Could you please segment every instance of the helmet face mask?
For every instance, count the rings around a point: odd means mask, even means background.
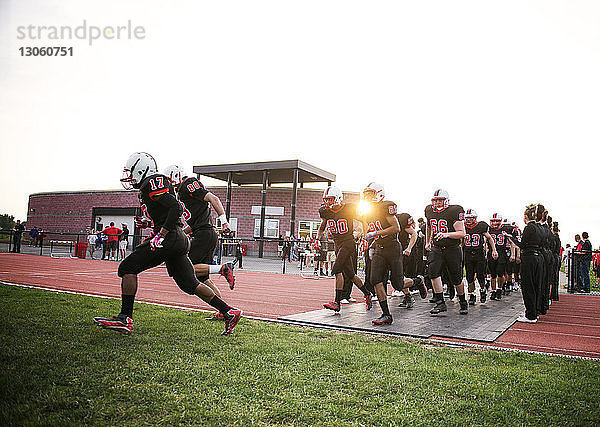
[[[385,197],[385,193],[382,185],[372,182],[371,182],[362,190],[361,195],[361,199],[371,203],[377,203],[383,201]]]
[[[468,209],[464,216],[465,220],[465,224],[471,226],[477,223],[477,212],[473,209]]]
[[[182,169],[177,165],[170,165],[164,170],[163,174],[168,177],[172,185],[177,189],[183,181],[186,176]]]
[[[500,214],[496,213],[494,213],[490,219],[490,226],[494,228],[498,228],[501,226],[502,222],[502,217]]]
[[[143,152],[136,152],[129,157],[123,170],[121,181],[123,187],[128,190],[138,188],[143,180],[147,177],[158,173],[155,159],[150,154]]]
[[[449,196],[446,191],[442,189],[437,189],[431,199],[432,208],[436,211],[441,211],[448,207],[449,203]]]
[[[325,190],[322,198],[323,200],[323,204],[328,207],[337,206],[341,205],[343,201],[343,197],[342,193],[338,188],[334,186],[330,186]]]

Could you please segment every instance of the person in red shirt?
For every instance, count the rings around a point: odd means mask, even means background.
[[[111,222],[109,227],[105,228],[102,232],[104,234],[108,237],[107,243],[109,254],[108,260],[112,260],[116,260],[116,253],[118,246],[119,235],[122,233],[122,230],[114,226],[114,222]]]

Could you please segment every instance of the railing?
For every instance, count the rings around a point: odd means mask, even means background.
[[[573,252],[567,257],[566,264],[566,272],[568,279],[568,293],[587,293],[595,295],[600,295],[600,263],[598,259],[600,256],[599,251],[592,251],[590,261],[590,253],[586,254],[578,252]]]

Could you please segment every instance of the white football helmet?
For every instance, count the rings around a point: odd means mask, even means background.
[[[140,183],[148,176],[158,173],[157,165],[155,159],[150,154],[143,152],[136,152],[129,157],[123,170],[123,174],[121,180],[122,186],[127,189],[139,188]]]
[[[436,189],[431,199],[432,208],[437,211],[441,211],[448,207],[449,203],[449,196],[446,190],[440,189]]]
[[[471,225],[475,223],[478,215],[477,216],[477,212],[473,209],[469,209],[464,213],[465,222],[467,225]]]
[[[385,192],[383,187],[379,184],[374,182],[370,182],[362,191],[361,196],[362,199],[371,202],[382,202],[385,198]]]
[[[494,213],[490,218],[489,223],[490,221],[490,226],[494,227],[495,228],[499,228],[502,222],[502,215],[498,213]]]
[[[343,195],[341,191],[338,187],[334,186],[330,186],[324,191],[323,196],[323,205],[330,207],[336,205],[341,205],[343,200]]]
[[[169,178],[173,186],[178,187],[183,181],[187,176],[182,169],[177,165],[171,165],[164,169],[163,174]]]

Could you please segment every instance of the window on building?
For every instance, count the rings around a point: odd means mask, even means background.
[[[307,239],[312,238],[317,238],[318,230],[320,225],[320,221],[316,221],[300,220],[299,223],[299,238],[303,238]]]
[[[279,219],[265,219],[264,230],[264,238],[279,238]],[[254,237],[256,238],[260,237],[260,218],[256,218],[255,221],[254,233]]]

